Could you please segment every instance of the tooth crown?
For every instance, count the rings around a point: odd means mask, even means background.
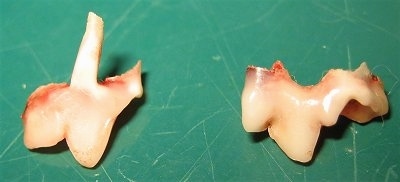
[[[242,95],[242,122],[245,130],[249,132],[258,132],[268,130],[271,138],[275,140],[285,153],[294,160],[302,162],[307,162],[311,160],[313,153],[319,134],[321,126],[330,126],[336,123],[339,115],[343,115],[353,120],[361,123],[366,122],[375,117],[383,115],[388,112],[388,102],[381,82],[377,76],[371,74],[366,64],[362,63],[359,68],[354,71],[335,70],[331,70],[322,78],[321,82],[314,86],[301,86],[292,80],[288,72],[280,61],[276,61],[270,70],[263,68],[252,66],[247,67],[245,84]]]

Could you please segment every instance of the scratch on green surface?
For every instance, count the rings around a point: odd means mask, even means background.
[[[275,157],[273,157],[273,156],[267,149],[263,143],[260,143],[262,147],[262,148],[268,155],[270,159],[272,159],[275,164],[281,171],[285,177],[286,178],[290,181],[293,181],[288,175],[283,167],[276,161]]]

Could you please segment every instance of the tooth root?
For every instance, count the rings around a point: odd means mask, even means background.
[[[64,139],[64,126],[63,122],[53,122],[62,117],[62,108],[56,104],[51,100],[55,100],[61,91],[68,87],[68,85],[64,83],[60,84],[51,84],[44,86],[39,87],[29,98],[24,112],[21,117],[22,117],[24,129],[24,143],[27,148],[32,149],[40,147],[47,147],[55,145],[59,142]]]
[[[364,61],[355,71],[351,73],[353,77],[364,83],[356,89],[351,90],[352,100],[349,101],[342,111],[341,114],[354,121],[361,123],[365,123],[371,120],[372,118],[383,115],[388,112],[389,108],[388,105],[388,101],[384,89],[383,84],[379,78],[371,73],[367,66],[367,65]]]
[[[319,136],[321,125],[317,124],[310,125],[305,123],[309,122],[302,118],[290,117],[292,118],[285,118],[287,122],[277,122],[271,125],[268,129],[269,134],[271,138],[275,140],[275,141],[285,154],[290,158],[296,161],[303,162],[307,162],[311,160],[313,155],[314,149],[316,145]]]
[[[113,93],[113,95],[122,100],[126,100],[126,98],[130,98],[135,97],[139,98],[141,97],[143,93],[143,89],[141,79],[141,61],[138,61],[136,65],[130,70],[123,74],[122,75],[108,78],[106,78],[104,82],[100,84],[109,88],[116,88],[111,90]]]
[[[263,84],[267,81],[263,80],[268,78],[267,72],[260,68],[253,67],[249,67],[246,74],[246,79],[244,89],[242,93],[242,101],[241,99],[242,107],[242,122],[244,129],[248,132],[258,132],[266,130],[269,124],[272,114],[274,105],[275,105],[273,99],[267,100],[271,98],[268,94],[262,90],[269,88],[265,88],[266,84]]]
[[[73,121],[69,122],[69,128],[67,132],[66,140],[69,147],[73,155],[78,162],[82,165],[89,168],[94,167],[101,158],[104,152],[108,142],[113,125],[115,123],[115,119],[104,120],[98,121],[93,121],[87,120],[87,121],[80,119],[80,121]]]
[[[100,61],[102,45],[103,37],[103,20],[91,11],[88,15],[86,30],[81,43],[75,63],[73,71],[71,78],[71,86],[82,89],[92,89],[97,83],[97,78],[98,66]]]

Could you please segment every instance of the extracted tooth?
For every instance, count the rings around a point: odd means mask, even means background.
[[[111,131],[117,117],[124,108],[130,103],[133,98],[139,97],[143,94],[143,90],[141,80],[141,60],[130,70],[120,76],[106,78],[104,82],[97,83],[98,65],[100,60],[103,35],[103,22],[101,18],[90,12],[88,16],[88,21],[85,34],[81,43],[73,71],[70,85],[66,83],[62,83],[56,84],[52,83],[40,87],[34,91],[28,99],[24,112],[22,115],[24,130],[24,142],[26,147],[30,149],[53,146],[65,138],[70,150],[77,161],[82,165],[86,167],[94,167],[98,162],[103,154],[109,139]]]
[[[388,101],[383,89],[383,85],[380,79],[369,71],[366,63],[362,63],[359,68],[354,71],[347,71],[339,69],[331,70],[325,75],[317,85],[311,86],[301,86],[291,79],[289,74],[280,61],[276,61],[270,70],[263,68],[252,66],[247,67],[245,82],[242,94],[242,122],[244,129],[248,132],[258,132],[268,130],[270,136],[291,159],[302,162],[307,162],[311,160],[319,135],[322,126],[330,126],[336,123],[339,115],[343,115],[357,122],[362,123],[369,121],[375,117],[383,115],[388,112]]]

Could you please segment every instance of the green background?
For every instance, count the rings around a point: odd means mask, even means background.
[[[171,1],[127,1],[108,3],[93,1],[0,1],[0,71],[1,75],[0,108],[0,178],[9,181],[128,181],[132,180],[143,181],[161,180],[176,181],[244,181],[395,181],[400,179],[400,118],[399,114],[400,100],[399,74],[400,70],[400,1],[363,1],[355,0],[333,1],[290,1],[286,0],[242,1],[234,0],[212,1],[193,0]],[[340,117],[337,126],[323,129],[313,163],[304,165],[291,161],[266,134],[248,134],[242,128],[240,99],[246,66],[251,64],[269,68],[276,59],[282,60],[286,67],[299,83],[305,85],[317,83],[329,68],[357,68],[362,61],[366,61],[372,71],[383,79],[390,104],[391,113],[383,119],[379,117],[367,125],[361,125]],[[99,78],[122,73],[134,65],[139,58],[143,61],[144,98],[133,102],[119,118],[113,130],[108,148],[97,168],[87,169],[80,166],[64,145],[37,151],[28,151],[23,144],[23,129],[20,117],[28,97],[38,86],[53,82],[69,82],[78,47],[84,32],[88,11],[96,12],[105,21],[105,36]]]

